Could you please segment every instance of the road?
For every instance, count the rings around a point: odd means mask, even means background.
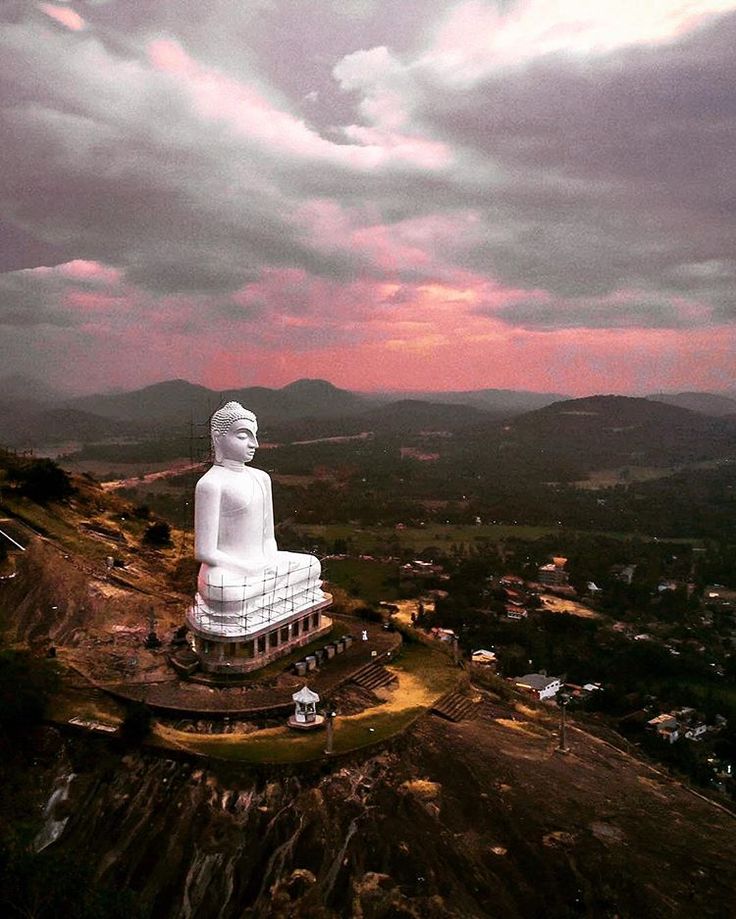
[[[133,476],[129,478],[104,482],[100,484],[101,489],[106,492],[133,487],[159,480],[177,476],[189,471],[202,468],[207,464],[199,463],[178,465],[174,467],[142,475]]]

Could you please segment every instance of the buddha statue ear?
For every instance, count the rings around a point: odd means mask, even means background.
[[[216,463],[220,462],[222,458],[222,454],[220,442],[224,432],[216,431],[212,433],[211,439],[214,458]]]

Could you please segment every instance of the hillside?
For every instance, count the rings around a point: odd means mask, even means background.
[[[89,865],[99,882],[117,891],[135,891],[139,904],[159,919],[239,919],[243,917],[357,917],[423,919],[487,917],[570,919],[575,916],[639,919],[643,917],[725,917],[736,880],[732,853],[736,840],[736,819],[630,755],[575,727],[570,730],[570,755],[555,753],[554,716],[487,700],[480,703],[478,720],[452,724],[428,714],[389,747],[313,766],[257,769],[130,752],[125,756],[72,739],[65,741],[45,775],[37,760],[14,785],[15,795],[27,806],[23,783],[36,785],[39,804],[73,772],[65,813],[70,818],[51,856]]]
[[[499,429],[485,431],[508,452],[547,458],[549,462],[566,462],[584,470],[631,465],[672,466],[731,456],[736,452],[736,421],[726,418],[714,418],[679,407],[639,398],[602,395],[556,403],[534,412],[526,413],[507,422]]]
[[[38,403],[15,402],[11,404],[0,404],[0,445],[36,449],[49,445],[75,441],[90,442],[142,437],[146,431],[140,423],[103,417],[86,411],[60,406],[49,408]]]
[[[85,864],[96,882],[113,891],[134,891],[140,906],[158,919],[239,919],[243,916],[330,919],[352,915],[377,919],[505,916],[516,919],[532,917],[722,917],[736,882],[734,817],[639,759],[601,725],[571,719],[569,756],[557,754],[557,708],[533,704],[508,689],[499,695],[470,686],[475,718],[454,724],[425,712],[399,737],[331,761],[280,766],[195,758],[180,747],[141,751],[46,728],[10,748],[0,746],[0,848],[18,829],[31,834],[58,818],[60,839],[45,853],[43,865]],[[4,514],[21,515],[14,532],[41,533],[19,559],[17,577],[0,582],[0,613],[6,642],[35,647],[42,656],[53,642],[62,673],[61,706],[70,711],[109,712],[114,704],[82,678],[159,680],[164,657],[142,647],[152,606],[159,635],[166,643],[181,620],[195,578],[188,547],[177,533],[171,550],[141,548],[142,520],[131,517],[132,508],[79,477],[70,501],[44,507],[6,491]],[[0,857],[0,906],[30,913],[44,875],[27,874],[18,889],[8,883],[7,867]],[[336,733],[347,724],[351,704],[363,710],[362,742],[369,744],[373,716],[380,719],[386,696],[340,696]],[[68,799],[44,815],[45,802],[60,788],[68,789]],[[108,554],[127,562],[124,569],[107,572],[103,561]],[[253,724],[231,745],[234,751],[263,725]]]
[[[416,400],[443,404],[466,405],[497,414],[514,415],[535,410],[555,402],[566,400],[568,396],[557,393],[531,392],[533,391],[485,388],[487,389],[460,391],[393,391],[371,394],[370,396],[382,402],[394,402],[408,400]]]

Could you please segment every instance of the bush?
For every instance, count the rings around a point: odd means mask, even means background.
[[[132,893],[99,884],[94,877],[90,866],[81,863],[74,856],[56,851],[45,851],[37,855],[17,847],[3,845],[0,849],[0,912],[7,916],[27,916],[36,919],[56,919],[61,916],[67,919],[137,919],[144,916]]]

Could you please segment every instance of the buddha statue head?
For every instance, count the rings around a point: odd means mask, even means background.
[[[215,463],[221,465],[226,461],[238,463],[246,463],[251,461],[258,445],[257,436],[257,420],[255,415],[237,402],[233,401],[226,404],[213,414],[210,422],[212,446],[215,457]]]

